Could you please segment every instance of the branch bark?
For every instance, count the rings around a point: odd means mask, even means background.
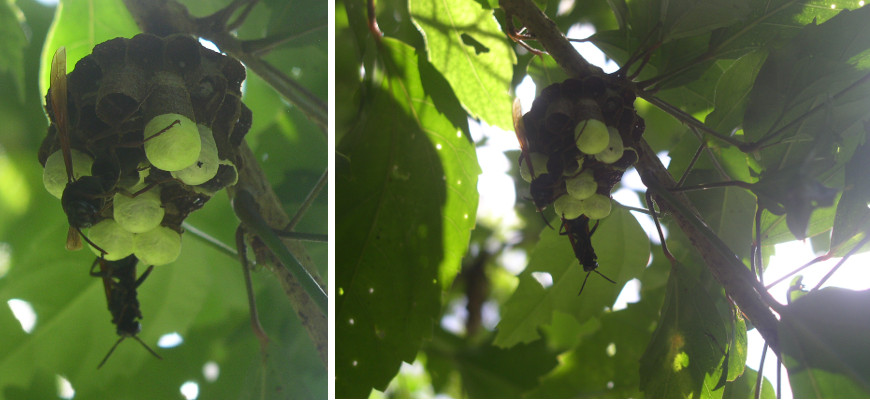
[[[661,208],[671,211],[675,221],[702,256],[712,274],[722,285],[728,295],[759,331],[774,351],[778,352],[778,321],[770,308],[777,305],[751,273],[734,255],[723,252],[721,240],[709,231],[699,213],[682,193],[668,193],[665,197],[660,193],[675,186],[675,181],[646,142],[642,139],[639,151],[640,159],[636,166],[646,186],[653,190],[653,195]],[[573,47],[552,21],[531,0],[500,0],[499,3],[508,16],[508,23],[512,23],[510,16],[515,15],[543,46],[559,65],[570,75],[577,78],[593,74],[605,76],[602,70],[589,64]],[[625,82],[632,88],[633,83]]]

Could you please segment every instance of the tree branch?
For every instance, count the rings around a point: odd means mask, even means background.
[[[666,190],[675,186],[674,179],[656,156],[645,140],[641,140],[638,151],[640,159],[636,166],[645,184],[652,190],[657,202],[662,209],[671,211],[675,221],[702,256],[712,274],[722,285],[731,299],[737,304],[774,350],[778,352],[778,321],[769,307],[779,304],[768,304],[772,299],[751,273],[706,225],[686,197],[680,193],[671,193]],[[530,0],[500,0],[499,3],[508,16],[508,23],[512,23],[510,16],[515,15],[543,46],[561,67],[570,75],[578,78],[593,74],[606,76],[600,68],[592,66],[575,51],[570,43],[551,20]]]
[[[240,149],[244,167],[239,170],[239,180],[236,186],[227,188],[230,198],[234,199],[237,191],[245,190],[255,199],[261,216],[272,229],[280,229],[288,224],[290,219],[284,211],[278,198],[265,176],[257,161],[256,157],[244,141]],[[269,269],[278,279],[321,356],[324,365],[328,365],[328,322],[326,313],[322,313],[295,276],[287,268],[279,267]],[[282,242],[301,265],[320,287],[325,287],[324,283],[301,241],[282,238]],[[256,237],[249,237],[249,242],[253,249],[258,265],[281,266],[280,262],[270,250]]]

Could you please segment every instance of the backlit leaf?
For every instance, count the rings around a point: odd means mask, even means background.
[[[460,101],[471,116],[482,119],[488,123],[506,129],[512,129],[510,89],[513,66],[516,62],[514,54],[492,14],[492,10],[483,9],[475,1],[457,0],[414,0],[410,2],[410,14],[425,36],[429,60],[448,80]]]

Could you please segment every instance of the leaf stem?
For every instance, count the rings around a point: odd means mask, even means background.
[[[236,250],[205,232],[185,221],[182,223],[182,227],[188,232],[220,252],[234,259],[238,257],[238,254]]]
[[[284,231],[292,231],[304,215],[326,185],[328,181],[328,170],[324,170],[316,185],[312,189],[306,197],[306,198],[289,223],[284,227]]]
[[[328,299],[323,289],[308,272],[288,250],[259,213],[253,197],[247,190],[238,190],[233,201],[233,208],[246,227],[258,237],[259,237],[278,259],[296,278],[324,315],[328,312]]]

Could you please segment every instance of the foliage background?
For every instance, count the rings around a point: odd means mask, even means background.
[[[344,250],[336,255],[336,389],[338,397],[413,397],[443,393],[456,397],[749,397],[756,382],[755,366],[746,366],[746,331],[752,324],[732,312],[725,293],[673,219],[665,217],[669,247],[680,263],[671,266],[658,245],[649,244],[635,218],[618,207],[591,239],[604,272],[619,283],[612,286],[593,276],[579,300],[576,294],[584,276],[565,238],[546,228],[530,203],[518,199],[517,210],[524,224],[519,235],[496,230],[485,221],[463,222],[477,211],[477,196],[464,185],[474,180],[475,146],[468,138],[468,116],[510,130],[510,94],[527,73],[539,89],[568,77],[549,57],[535,58],[505,37],[505,15],[497,0],[388,0],[376,2],[377,22],[385,37],[375,40],[361,2],[339,2],[336,8],[337,196],[335,237]],[[561,0],[535,1],[563,33],[576,23],[590,23],[598,33],[589,39],[619,64],[660,39],[638,79],[658,86],[656,97],[721,133],[736,132],[737,139],[704,137],[706,149],[688,176],[687,185],[733,178],[756,184],[763,171],[809,172],[779,187],[773,178],[756,187],[776,197],[813,179],[847,192],[836,205],[810,214],[790,207],[789,214],[808,217],[808,236],[819,253],[842,255],[866,235],[870,190],[856,174],[867,161],[866,126],[870,95],[868,77],[867,8],[855,1],[577,1],[559,12]],[[787,360],[796,397],[866,396],[870,387],[870,370],[860,356],[868,349],[859,339],[870,323],[868,312],[853,310],[865,301],[867,292],[850,292],[827,304],[825,290],[792,308],[782,331],[799,337],[785,346],[836,343],[823,362],[839,373],[818,370],[819,360]],[[711,229],[748,267],[757,197],[742,188],[727,188],[689,194]],[[666,151],[671,159],[668,171],[678,179],[687,169],[700,141],[686,125],[640,98],[634,105],[646,122],[645,138],[655,152]],[[794,239],[784,217],[765,213],[760,224],[765,263],[775,244]],[[823,325],[812,321],[805,310],[824,302],[848,339],[820,340]],[[755,141],[825,103],[827,107],[767,140],[781,145],[741,152],[738,141]],[[615,313],[609,310],[626,281],[640,280],[640,300]],[[530,256],[525,270],[516,278],[504,268],[504,256],[519,249]],[[468,317],[458,334],[443,328],[443,318],[465,307]],[[499,327],[481,320],[483,309],[498,310]],[[532,276],[546,272],[554,284],[545,288]],[[512,166],[519,197],[528,190]],[[460,269],[447,254],[466,251]],[[773,387],[765,379],[761,395],[773,397]],[[402,362],[414,364],[394,380]],[[837,96],[848,85],[858,88]]]
[[[68,47],[68,70],[97,43],[119,36],[132,36],[139,31],[121,1],[63,0],[58,8],[26,0],[0,2],[0,119],[0,247],[0,399],[58,398],[57,376],[70,380],[77,398],[181,398],[179,387],[188,380],[199,384],[199,398],[324,398],[327,392],[326,369],[277,281],[266,271],[256,270],[253,277],[262,324],[272,340],[267,360],[262,364],[258,343],[250,327],[244,283],[239,262],[187,232],[181,256],[176,262],[156,268],[138,291],[143,314],[141,337],[165,359],[157,360],[130,339],[121,344],[101,371],[95,368],[117,338],[106,304],[101,281],[87,275],[94,256],[90,251],[68,252],[64,249],[67,224],[59,203],[41,187],[42,171],[35,154],[49,126],[43,109],[44,87],[39,84],[57,44]],[[327,140],[322,130],[250,71],[246,83],[244,100],[255,116],[247,140],[288,213],[292,216],[327,166]],[[327,6],[321,1],[266,0],[257,5],[237,34],[243,39],[285,34],[292,38],[264,58],[325,101],[327,97]],[[186,221],[233,248],[237,220],[225,194],[219,194]],[[327,195],[321,195],[298,225],[297,231],[326,234]],[[26,334],[5,303],[12,298],[28,301],[38,315],[34,331]],[[205,16],[231,3],[224,0],[185,2],[194,16]],[[307,243],[306,248],[323,276],[327,277],[327,244]],[[180,334],[185,342],[175,348],[156,348],[158,337],[173,332]],[[221,372],[215,381],[205,380],[202,367],[209,361],[217,362]],[[48,33],[53,30],[52,44],[44,45]]]

